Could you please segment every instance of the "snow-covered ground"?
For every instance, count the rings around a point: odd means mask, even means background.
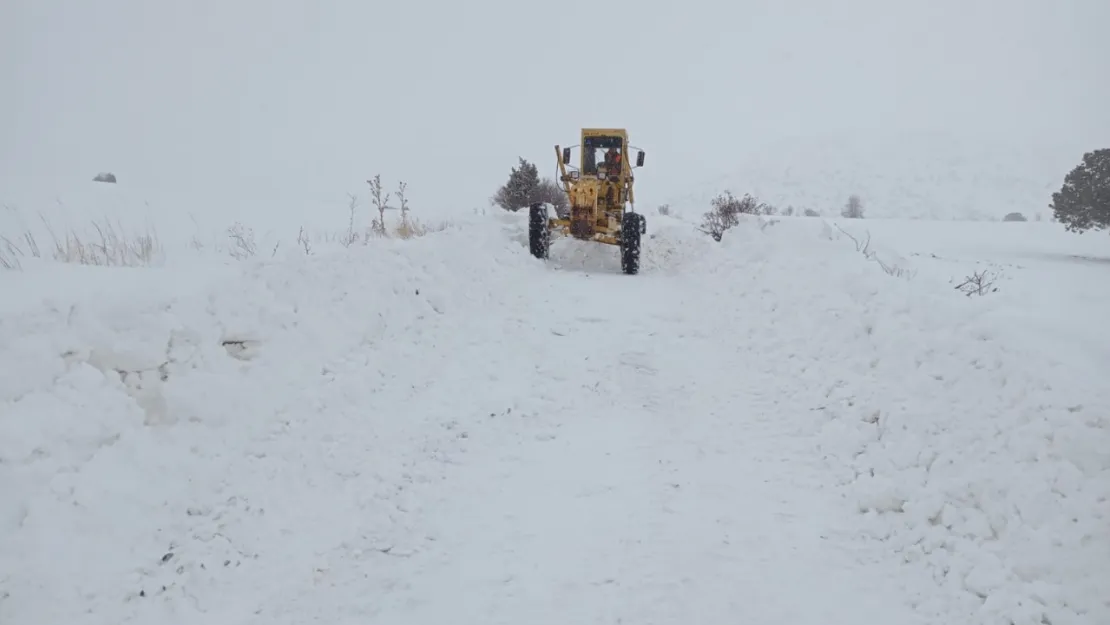
[[[691,193],[678,194],[668,202],[675,207],[708,207],[711,199],[727,189],[739,198],[747,192],[783,211],[791,207],[800,215],[808,209],[824,216],[837,216],[851,194],[860,196],[867,217],[876,218],[939,220],[998,220],[1015,211],[1032,220],[1038,216],[1048,220],[1052,192],[1059,190],[1067,173],[1079,164],[1088,145],[1059,141],[1043,142],[963,134],[892,132],[878,136],[806,135],[796,138],[786,138],[764,145],[748,145],[738,150],[730,174],[705,180]]]
[[[642,275],[621,276],[614,249],[560,242],[547,265],[527,255],[522,215],[471,215],[429,236],[343,247],[323,241],[306,256],[290,231],[283,247],[241,261],[175,240],[157,267],[107,268],[25,260],[22,271],[0,271],[0,622],[15,625],[127,623],[688,623],[1102,625],[1110,620],[1110,336],[1100,330],[1110,311],[1110,247],[1104,235],[1069,235],[1057,224],[795,219],[750,220],[715,243],[682,220],[650,215]],[[953,287],[984,268],[996,276],[997,291],[967,297]]]

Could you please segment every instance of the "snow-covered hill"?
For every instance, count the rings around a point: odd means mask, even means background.
[[[1010,212],[1019,212],[1032,220],[1037,214],[1048,219],[1051,194],[1059,189],[1066,174],[1081,161],[1084,151],[1098,147],[1055,143],[1026,144],[998,138],[977,138],[938,134],[896,133],[882,136],[822,137],[812,136],[784,140],[764,146],[737,146],[734,174],[697,182],[693,191],[670,198],[668,203],[697,212],[708,210],[710,200],[726,188],[738,196],[749,193],[783,210],[792,207],[800,214],[808,209],[827,216],[837,216],[851,194],[861,196],[867,217],[914,219],[998,220]]]
[[[1110,338],[1087,328],[1110,314],[1105,237],[1067,235],[1057,224],[788,219],[747,221],[716,244],[682,220],[649,215],[643,274],[620,275],[614,249],[560,242],[547,265],[527,255],[522,215],[470,216],[430,236],[344,247],[324,236],[308,255],[295,243],[242,260],[174,244],[161,267],[110,268],[27,260],[21,269],[0,274],[0,622],[16,624],[169,623],[721,623],[1041,623],[1099,625],[1110,622],[1110,453]],[[999,288],[967,297],[954,286],[984,269]]]

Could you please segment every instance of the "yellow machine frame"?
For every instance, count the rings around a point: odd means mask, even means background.
[[[578,169],[569,173],[571,148],[555,147],[559,171],[559,179],[568,198],[569,213],[551,218],[545,203],[533,203],[529,209],[529,250],[535,258],[548,259],[552,233],[568,235],[576,239],[619,246],[622,271],[627,274],[638,274],[642,234],[646,233],[646,222],[643,215],[635,212],[634,203],[632,165],[627,161],[630,148],[626,129],[586,128],[581,130],[581,153]],[[619,149],[619,166],[609,162],[608,152],[613,148]],[[636,168],[643,166],[644,152],[637,149]],[[597,163],[599,150],[605,150],[605,155]]]
[[[634,208],[633,173],[628,158],[629,151],[628,134],[625,129],[597,128],[583,128],[581,132],[580,154],[578,171],[568,174],[570,148],[555,147],[560,180],[569,199],[570,213],[566,218],[553,218],[549,221],[551,230],[583,240],[590,240],[613,245],[620,245],[619,235],[626,202]],[[590,151],[596,147],[609,148],[613,139],[619,139],[621,161],[618,171],[609,171],[605,164],[592,162]],[[644,157],[643,151],[638,151],[637,166],[642,166]]]

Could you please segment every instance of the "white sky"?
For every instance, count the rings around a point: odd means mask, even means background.
[[[730,157],[781,137],[820,133],[882,134],[905,129],[1000,134],[1019,142],[1062,138],[1093,149],[1110,142],[1110,39],[1105,38],[1110,8],[1108,0],[737,0],[524,2],[520,0],[186,0],[1,0],[0,10],[0,182],[11,185],[34,180],[85,180],[106,169],[139,186],[236,196],[313,198],[366,192],[365,179],[380,172],[388,188],[405,179],[413,206],[482,207],[521,155],[537,163],[545,176],[555,172],[553,144],[576,145],[579,126],[624,126],[649,158],[639,178],[641,197],[684,191],[693,181],[729,171]]]

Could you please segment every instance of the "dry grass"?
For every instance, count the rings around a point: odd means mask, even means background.
[[[302,227],[286,241],[270,239],[266,241],[257,238],[253,229],[239,222],[226,229],[222,235],[214,237],[210,244],[203,243],[195,234],[188,246],[194,251],[209,251],[230,256],[237,260],[244,260],[259,256],[275,257],[279,250],[288,246],[298,250],[305,255],[312,255],[321,249],[348,248],[357,245],[368,246],[371,241],[392,238],[407,240],[421,237],[448,229],[452,223],[446,221],[427,224],[409,217],[391,225],[382,231],[377,224],[361,230],[353,228],[353,218],[344,231],[315,231]]]
[[[448,222],[441,222],[429,225],[413,219],[407,219],[397,224],[394,230],[394,234],[401,239],[410,239],[424,236],[430,233],[445,231],[449,226]]]
[[[111,267],[131,267],[150,266],[164,259],[164,246],[153,231],[129,233],[121,226],[106,220],[92,222],[85,232],[71,228],[61,237],[40,213],[46,231],[27,229],[17,235],[5,236],[0,233],[0,269],[21,270],[28,259],[43,259],[66,263]],[[314,233],[303,227],[287,240],[259,239],[252,228],[237,221],[206,243],[199,235],[193,235],[184,247],[195,252],[209,251],[241,260],[262,256],[275,257],[280,249],[291,246],[306,255],[313,255],[318,248],[347,247],[357,244],[368,245],[372,239],[394,238],[410,240],[448,229],[451,222],[424,223],[409,216],[406,203],[399,221],[382,227],[377,221],[368,228],[355,229],[357,198],[350,196],[348,224],[344,232],[318,231]]]
[[[92,222],[90,231],[84,234],[72,229],[61,236],[43,219],[50,242],[49,249],[43,250],[34,231],[28,229],[15,238],[0,235],[0,268],[11,270],[22,269],[23,261],[29,258],[36,259],[51,258],[57,262],[96,266],[132,267],[149,266],[162,259],[164,250],[156,234],[151,231],[134,234],[126,233],[123,228],[106,220],[102,223]]]

